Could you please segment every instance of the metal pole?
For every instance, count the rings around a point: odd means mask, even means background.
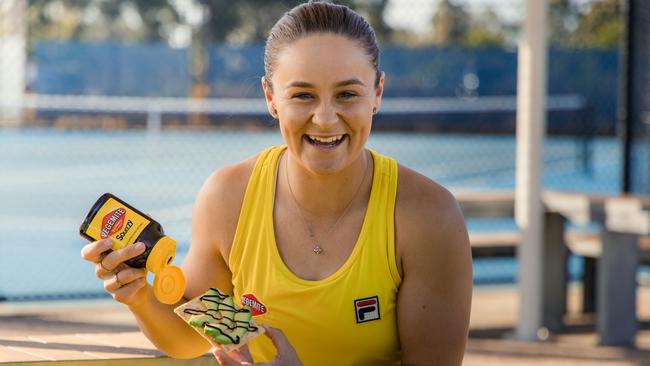
[[[0,98],[6,105],[0,107],[0,126],[17,126],[21,123],[22,105],[25,89],[25,74],[27,35],[27,0],[10,0],[0,8]]]
[[[633,11],[634,1],[630,0],[621,0],[621,18],[623,25],[623,30],[619,44],[619,84],[618,107],[618,131],[622,141],[622,159],[623,167],[621,187],[622,193],[629,193],[631,189],[631,156],[632,134],[632,123],[630,119],[632,113],[632,104],[633,96],[632,86],[634,46],[633,37],[634,32],[631,28],[633,25]]]
[[[518,253],[519,275],[518,285],[520,298],[519,305],[519,316],[516,333],[517,338],[524,340],[536,340],[543,323],[543,284],[542,280],[543,236],[544,219],[541,202],[542,154],[546,123],[545,109],[546,99],[547,44],[546,39],[547,0],[526,0],[526,15],[523,26],[523,31],[518,50],[517,112],[516,137],[517,141],[515,207],[515,216],[521,235],[522,240]]]
[[[151,136],[158,137],[162,126],[162,114],[159,109],[155,109],[149,108],[147,112],[146,128],[147,134]]]

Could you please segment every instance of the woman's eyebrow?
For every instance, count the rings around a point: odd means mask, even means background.
[[[339,82],[334,85],[337,87],[353,85],[360,85],[365,87],[367,85],[360,80],[361,79],[356,78],[353,78]]]
[[[337,87],[353,85],[360,85],[365,87],[367,85],[360,80],[361,79],[356,78],[352,78],[350,79],[344,80],[336,83],[335,86]],[[314,88],[314,85],[308,82],[302,81],[293,81],[288,84],[287,83],[287,88],[294,87],[310,88]]]
[[[306,88],[312,88],[315,86],[312,84],[307,82],[301,81],[294,81],[287,84],[287,88],[295,87]]]

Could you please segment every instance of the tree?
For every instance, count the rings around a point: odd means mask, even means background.
[[[457,5],[449,0],[441,0],[433,17],[433,43],[440,45],[461,44],[465,43],[470,25],[470,16],[462,5]]]
[[[193,26],[195,38],[205,42],[218,43],[225,42],[234,43],[259,42],[265,40],[268,32],[278,18],[291,8],[304,2],[303,0],[270,1],[266,0],[192,0],[191,6],[197,6],[203,11],[202,22],[191,24],[181,16],[174,0],[31,0],[29,11],[29,22],[30,36],[34,39],[63,40],[67,39],[90,40],[118,39],[136,42],[147,41],[168,41],[176,26]],[[337,3],[349,6],[367,17],[381,39],[388,39],[392,30],[383,20],[383,14],[388,0],[342,0]]]
[[[567,47],[606,48],[616,47],[621,34],[623,25],[620,18],[620,7],[619,0],[593,0],[587,3],[583,3],[573,0],[551,0],[549,10],[549,38],[551,44]]]
[[[117,39],[130,42],[159,41],[169,42],[176,27],[182,26],[191,28],[191,51],[193,86],[192,95],[198,97],[208,96],[209,92],[205,82],[205,77],[208,45],[216,43],[242,44],[263,42],[274,23],[289,9],[304,2],[304,0],[269,1],[265,0],[192,0],[189,6],[198,8],[201,15],[199,22],[191,22],[182,15],[182,10],[175,7],[176,1],[172,0],[32,0],[29,11],[30,39],[61,40],[73,39],[80,40],[98,40]],[[383,14],[388,0],[341,0],[336,3],[348,6],[358,11],[367,18],[375,30],[380,40],[388,40],[393,30],[383,21]]]
[[[264,42],[270,30],[278,19],[286,12],[295,6],[304,3],[304,0],[269,1],[265,0],[239,0],[235,1],[221,0],[196,0],[203,8],[205,13],[204,22],[195,30],[192,42],[193,50],[193,72],[194,82],[193,95],[197,97],[206,95],[208,89],[205,81],[205,65],[207,45],[213,43],[222,43],[239,44]],[[375,30],[379,39],[389,39],[392,30],[383,20],[383,13],[388,0],[343,0],[336,3],[348,6],[366,17]]]
[[[578,26],[571,39],[572,44],[579,47],[600,48],[616,48],[623,29],[623,25],[620,15],[620,4],[618,0],[602,0],[593,3],[585,13],[581,14]]]
[[[394,30],[385,22],[383,17],[385,9],[388,3],[388,0],[355,0],[348,4],[350,6],[366,18],[375,31],[378,42],[386,42],[391,39]]]
[[[218,0],[197,0],[206,12],[205,22],[201,28],[201,38],[206,41],[219,43],[223,42],[236,43],[261,42],[266,39],[268,32],[279,18],[294,6],[304,3],[304,0],[269,1],[265,0],[240,0],[236,1]],[[343,0],[336,3],[348,6],[366,17],[375,30],[379,39],[388,39],[392,30],[383,20],[383,14],[388,0]]]
[[[502,21],[493,8],[487,7],[480,15],[471,19],[470,29],[466,36],[465,43],[470,46],[503,46],[506,41],[506,35],[505,26]]]
[[[441,0],[438,5],[433,17],[433,34],[432,43],[440,45],[449,45],[453,44],[473,47],[484,46],[503,46],[506,41],[506,26],[495,10],[489,6],[484,9],[481,13],[475,14],[471,14],[461,5],[457,5],[449,0]]]
[[[548,38],[551,45],[567,46],[569,44],[570,36],[577,26],[579,11],[576,5],[570,0],[550,0],[548,10],[548,18],[547,22],[548,26]]]
[[[101,40],[118,38],[134,42],[168,41],[173,28],[181,23],[180,17],[174,6],[167,0],[117,0],[113,1],[93,0],[32,0],[29,7],[28,20],[30,40],[34,41],[39,39],[52,40],[78,39],[83,40]]]

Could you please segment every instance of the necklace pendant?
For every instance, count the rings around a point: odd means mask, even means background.
[[[323,251],[323,249],[317,244],[316,244],[313,249],[313,252],[318,255],[320,255]]]

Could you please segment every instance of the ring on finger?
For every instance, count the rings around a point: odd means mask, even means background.
[[[103,261],[104,260],[100,260],[100,262],[99,263],[102,268],[103,269],[107,272],[112,272],[114,271],[110,270],[104,266]]]
[[[120,272],[116,272],[115,275],[115,280],[118,285],[120,288],[124,286],[124,283],[121,282],[118,275],[119,275]]]

